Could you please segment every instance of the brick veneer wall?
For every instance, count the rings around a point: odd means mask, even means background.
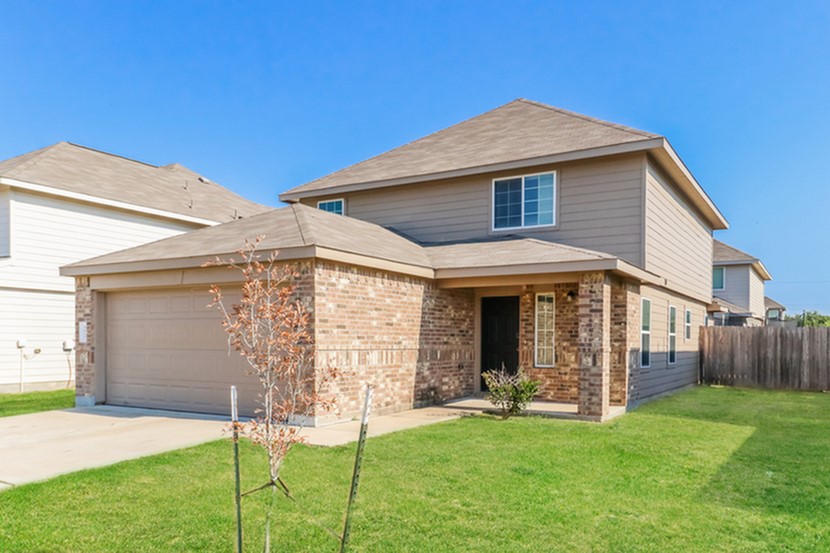
[[[336,366],[342,373],[333,386],[341,417],[360,412],[363,387],[367,382],[374,386],[374,411],[382,413],[406,409],[418,404],[468,395],[474,391],[474,297],[471,290],[441,290],[428,280],[354,266],[318,261],[315,265],[315,321],[316,363]]]
[[[578,295],[578,283],[561,283],[555,285],[552,290],[545,290],[554,294],[555,328],[555,367],[536,367],[534,363],[535,331],[535,304],[536,290],[525,290],[520,297],[520,364],[532,378],[541,382],[540,394],[536,397],[544,400],[566,402],[577,402],[579,398],[579,327],[577,293]]]

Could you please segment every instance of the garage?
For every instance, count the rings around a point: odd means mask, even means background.
[[[240,415],[252,416],[256,408],[260,387],[258,379],[246,372],[248,366],[237,352],[228,352],[227,336],[221,325],[221,316],[217,308],[208,308],[211,298],[207,287],[178,288],[109,292],[105,295],[106,312],[105,368],[106,404],[228,415],[230,411],[230,385],[236,385],[239,391]],[[224,290],[226,301],[238,301],[239,290]]]

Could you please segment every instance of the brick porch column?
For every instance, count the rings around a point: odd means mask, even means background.
[[[75,359],[76,406],[90,406],[96,403],[95,347],[95,333],[96,299],[95,292],[89,287],[89,277],[76,277],[75,309],[76,313],[75,344],[76,342]],[[86,327],[86,338],[84,342],[79,331],[83,323]]]
[[[611,317],[611,288],[608,276],[603,272],[584,273],[580,278],[578,298],[579,372],[579,398],[578,413],[583,416],[604,420],[609,413],[610,395]]]
[[[628,406],[632,399],[632,392],[637,390],[638,376],[639,328],[639,310],[640,296],[638,283],[617,278],[611,282],[611,388],[610,401],[612,405]]]

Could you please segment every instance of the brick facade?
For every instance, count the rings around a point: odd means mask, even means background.
[[[555,335],[554,339],[555,359],[554,367],[536,367],[534,361],[535,335],[535,301],[537,290],[531,289],[523,291],[520,297],[520,364],[532,379],[542,382],[538,398],[543,400],[576,403],[579,398],[579,381],[578,304],[577,300],[578,290],[578,283],[563,283],[554,285],[552,289],[545,288],[544,292],[554,293],[554,313]]]
[[[349,265],[318,260],[299,264],[302,274],[297,290],[312,314],[316,367],[327,365],[339,368],[341,375],[331,388],[338,398],[335,416],[348,418],[359,413],[365,383],[375,386],[375,413],[392,412],[474,394],[475,389],[476,299],[474,289],[440,289],[433,280]],[[520,294],[519,357],[521,366],[541,384],[539,399],[579,404],[579,415],[600,420],[607,416],[610,405],[625,405],[637,399],[640,295],[638,285],[598,272],[583,274],[578,282],[526,287]],[[78,322],[87,323],[87,344],[76,337],[76,392],[79,404],[91,403],[96,395],[96,339],[96,309],[104,308],[103,298],[89,286],[89,278],[76,278],[76,312]],[[536,291],[552,292],[555,299],[555,367],[534,367]]]
[[[374,386],[374,411],[379,413],[398,411],[418,405],[469,395],[474,391],[474,298],[471,290],[443,290],[428,280],[354,266],[317,261],[315,268],[315,337],[318,364],[328,364],[339,368],[342,374],[334,386],[341,417],[359,412],[363,387],[367,382]]]

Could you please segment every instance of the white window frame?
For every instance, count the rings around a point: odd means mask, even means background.
[[[341,202],[341,211],[340,215],[346,215],[346,203],[344,198],[331,198],[333,199],[321,200],[317,202],[317,209],[321,209],[321,204],[336,202]],[[325,212],[329,213],[338,214],[336,213],[327,211]]]
[[[713,268],[712,283],[712,287],[713,291],[721,291],[726,290],[726,266],[718,266]],[[721,270],[723,273],[722,284],[722,288],[715,288],[714,283],[714,270]]]
[[[491,199],[490,230],[494,233],[524,229],[549,228],[555,228],[557,224],[558,196],[558,175],[556,170],[543,172],[494,178],[491,181]],[[552,224],[536,225],[524,225],[525,210],[525,179],[529,177],[548,175],[549,174],[553,175],[553,210],[552,214],[553,220]],[[521,217],[522,225],[514,227],[495,227],[495,185],[497,181],[511,180],[510,179],[522,179]]]
[[[535,294],[534,301],[534,366],[542,368],[551,368],[555,367],[556,359],[556,353],[555,348],[556,340],[555,336],[556,320],[556,300],[554,292],[540,292]],[[552,342],[550,345],[552,352],[552,364],[540,364],[538,360],[539,358],[539,319],[538,300],[540,296],[549,296],[553,299],[552,306]]]
[[[677,362],[677,308],[673,305],[669,305],[668,311],[667,332],[668,330],[667,349],[667,365],[675,365]],[[674,314],[674,331],[672,331],[672,314]],[[674,349],[672,352],[672,338],[674,338]],[[672,354],[674,354],[674,360],[672,360]]]
[[[687,342],[692,339],[692,313],[691,309],[685,309],[684,322],[684,338]]]
[[[640,334],[640,358],[639,363],[641,368],[651,368],[652,341],[651,338],[652,334],[651,330],[652,312],[652,303],[649,298],[643,297],[641,300]],[[649,335],[649,341],[648,364],[643,364],[643,338],[645,335]],[[647,301],[649,308],[649,330],[643,330],[644,316],[645,311],[643,307]]]

